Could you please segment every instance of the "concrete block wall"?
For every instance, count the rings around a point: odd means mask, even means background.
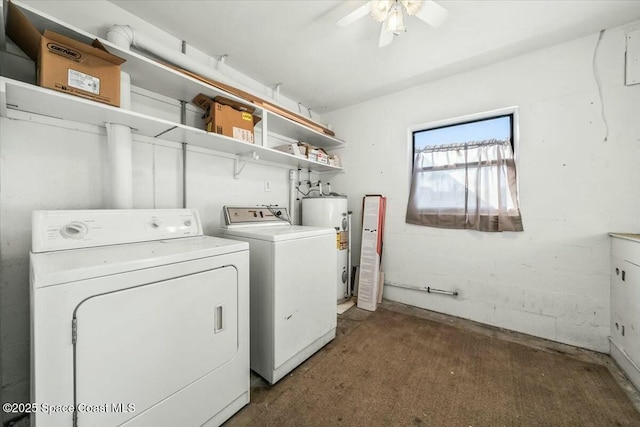
[[[354,211],[354,264],[358,264],[362,196],[366,194],[386,194],[388,202],[382,269],[386,272],[384,298],[602,352],[609,351],[609,231],[640,231],[640,122],[638,116],[640,85],[624,86],[625,34],[640,27],[638,22],[606,31],[595,54],[599,33],[419,86],[324,115],[339,135],[349,142],[343,153],[349,173],[335,178],[336,186],[348,192],[350,209]],[[519,136],[517,156],[521,207],[525,231],[521,233],[490,233],[422,227],[405,223],[411,171],[411,140],[407,130],[412,126],[511,106],[519,106]],[[457,298],[410,289],[428,286],[460,292]],[[595,76],[600,78],[602,97],[601,101]],[[600,111],[603,106],[606,126]],[[596,71],[592,65],[596,53]]]
[[[105,128],[58,120],[22,112],[17,119],[0,118],[0,373],[3,402],[29,402],[30,379],[29,370],[29,254],[31,247],[31,211],[39,209],[93,209],[108,208],[104,191],[108,177],[107,164],[106,133]],[[219,235],[222,205],[289,204],[289,167],[260,163],[248,163],[237,180],[233,178],[234,156],[189,146],[187,150],[186,187],[187,207],[198,209],[206,234]],[[133,208],[181,208],[183,203],[183,157],[181,144],[133,135]],[[75,1],[49,2],[32,1],[27,3],[82,29],[102,37],[112,23],[128,23],[172,42],[176,39],[106,1],[92,2],[92,8],[78,8]],[[176,122],[180,122],[180,102],[134,87],[132,97],[132,110]],[[9,41],[2,74],[25,81],[34,81],[33,63],[20,57],[20,51]],[[226,74],[259,91],[258,83],[227,67]],[[198,127],[200,111],[195,106],[187,106],[187,124]],[[1,421],[10,420],[11,414],[0,415]],[[280,101],[297,106],[293,101],[280,97]],[[270,181],[270,191],[265,191],[265,181]],[[282,144],[276,140],[269,140],[270,145]],[[192,55],[202,55],[192,49]]]
[[[592,62],[598,34],[453,76],[335,112],[323,117],[349,145],[341,152],[348,173],[329,178],[335,191],[347,192],[354,215],[353,249],[358,263],[362,195],[372,192],[388,196],[387,227],[382,265],[387,279],[385,298],[594,350],[608,352],[609,306],[609,231],[638,231],[640,224],[640,125],[637,119],[640,85],[624,87],[624,34],[640,27],[637,23],[605,31],[597,61],[608,128],[607,142]],[[104,129],[26,115],[20,120],[0,119],[0,353],[3,401],[29,401],[28,255],[31,231],[29,216],[33,209],[79,209],[104,207],[106,140]],[[514,105],[519,106],[520,122],[519,160],[520,196],[525,232],[493,234],[459,230],[442,230],[404,224],[411,162],[407,129],[414,125]],[[207,234],[217,234],[222,204],[287,203],[287,169],[249,163],[238,181],[233,178],[233,159],[196,148],[189,148],[186,186],[188,206],[199,209]],[[139,137],[134,140],[134,205],[138,208],[181,207],[182,196],[181,145]],[[113,3],[94,1],[91,8],[77,8],[77,1],[56,2],[56,11],[91,33],[99,33],[116,20],[144,27],[144,22],[115,11]],[[134,99],[135,109],[176,121],[178,104],[139,90]],[[431,286],[460,291],[457,299],[394,286]],[[52,2],[29,1],[37,7],[52,8]],[[271,180],[271,192],[264,192],[264,180]]]

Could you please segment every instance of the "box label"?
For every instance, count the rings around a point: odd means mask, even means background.
[[[242,112],[242,119],[248,121],[252,121],[253,119],[253,117],[251,113]]]
[[[50,42],[46,45],[50,52],[67,58],[68,59],[78,62],[82,56],[80,52],[57,43]]]
[[[68,80],[67,84],[72,87],[98,95],[100,92],[100,79],[84,73],[72,69],[68,69]]]
[[[235,127],[233,127],[233,138],[248,142],[253,143],[253,134],[252,132],[248,130]]]
[[[348,242],[349,244],[348,235],[348,231],[341,231],[337,233],[337,248],[340,250],[344,250],[348,249]]]
[[[327,164],[328,162],[328,157],[325,153],[321,152],[320,152],[318,153],[317,154],[317,160],[318,162]]]

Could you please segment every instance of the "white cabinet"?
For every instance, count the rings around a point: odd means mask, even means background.
[[[625,302],[624,313],[625,332],[624,341],[624,349],[634,363],[640,366],[640,257],[634,260],[637,265],[626,260],[623,262],[621,274],[625,276],[622,280],[622,284]]]
[[[626,373],[636,387],[640,389],[640,251],[640,235],[634,234],[612,233],[611,256],[611,355]]]
[[[623,262],[623,260],[612,250],[611,258],[611,320],[610,324],[611,328],[610,338],[618,347],[623,348],[623,344],[625,332],[624,312],[626,303],[625,301],[624,288],[620,273]],[[612,249],[614,246],[612,241]]]
[[[320,172],[341,172],[343,168],[313,161],[277,150],[268,146],[267,137],[271,135],[294,141],[302,140],[316,146],[328,149],[344,146],[345,142],[257,106],[255,114],[263,118],[260,124],[263,138],[252,144],[175,122],[160,119],[147,115],[98,103],[0,76],[0,116],[14,118],[20,115],[15,112],[25,112],[77,122],[102,126],[106,123],[122,124],[132,128],[133,133],[181,143],[185,143],[217,151],[239,155],[255,153],[260,160]],[[123,49],[105,40],[99,39],[110,52],[125,59],[122,70],[130,74],[132,85],[175,99],[189,102],[200,93],[213,97],[220,95],[246,103],[248,102],[137,53]],[[24,14],[42,31],[46,28],[75,39],[89,43],[96,37],[81,30],[70,26],[20,3],[14,2]]]

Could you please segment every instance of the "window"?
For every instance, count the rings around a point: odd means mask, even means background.
[[[516,168],[514,156],[514,132],[515,108],[498,113],[489,113],[443,123],[419,127],[412,132],[413,158],[413,173],[406,222],[416,224],[444,228],[473,229],[483,231],[523,231],[517,193]]]

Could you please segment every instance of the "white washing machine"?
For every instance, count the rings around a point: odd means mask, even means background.
[[[275,383],[335,337],[337,318],[335,307],[335,273],[336,269],[335,242],[335,232],[334,228],[289,225],[287,209],[274,207],[225,207],[223,209],[224,222],[223,235],[230,238],[249,242],[251,256],[250,267],[250,306],[251,368],[270,383]]]
[[[219,425],[249,402],[249,253],[247,243],[203,235],[197,211],[184,209],[168,210],[122,210],[34,211],[30,288],[31,310],[31,401],[38,404],[38,411],[30,415],[37,426],[184,426]]]

